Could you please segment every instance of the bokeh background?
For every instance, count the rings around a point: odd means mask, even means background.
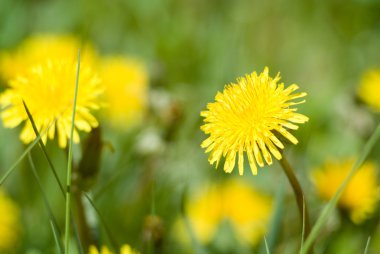
[[[229,224],[220,226],[212,240],[199,250],[181,238],[174,228],[188,197],[205,186],[238,177],[237,169],[229,176],[220,168],[216,170],[208,164],[207,156],[199,145],[206,136],[198,129],[202,123],[200,112],[225,85],[252,71],[260,72],[268,65],[272,76],[281,71],[282,81],[287,85],[295,83],[308,93],[307,102],[299,107],[299,111],[311,119],[294,134],[300,142],[297,146],[287,146],[285,153],[295,168],[308,200],[312,221],[318,217],[325,202],[318,198],[310,178],[310,171],[330,159],[356,157],[378,121],[377,115],[359,100],[356,92],[365,71],[379,66],[380,52],[380,2],[375,0],[329,1],[274,0],[270,1],[132,0],[105,0],[89,1],[0,0],[0,51],[9,51],[17,47],[23,40],[36,34],[69,34],[92,43],[101,55],[121,55],[138,59],[146,65],[149,82],[147,110],[141,113],[145,117],[131,127],[112,128],[105,117],[100,118],[104,144],[99,176],[89,192],[112,234],[121,243],[127,243],[143,253],[150,251],[152,242],[156,253],[265,253],[263,238],[253,246],[239,242]],[[18,242],[9,253],[54,253],[56,247],[41,194],[31,172],[29,163],[25,159],[1,188],[20,207],[20,226]],[[242,179],[273,199],[273,211],[269,216],[266,236],[272,253],[297,253],[301,239],[300,226],[295,199],[280,166],[276,163],[259,171],[258,176],[252,176],[247,169]],[[379,223],[380,219],[379,211],[361,225],[354,224],[337,210],[331,217],[316,244],[316,253],[359,253],[364,251],[368,236],[372,237],[369,253],[380,253]],[[56,183],[40,150],[35,148],[32,154],[54,213],[62,228],[64,224],[64,202]],[[3,175],[26,148],[18,138],[20,128],[6,129],[0,124],[0,171]],[[109,239],[91,206],[84,201],[88,218],[99,244],[109,245]],[[65,179],[66,151],[58,148],[56,143],[48,142],[47,147],[62,179]],[[379,163],[380,144],[371,152],[370,159]],[[81,146],[76,146],[74,156],[76,163],[81,159]],[[2,79],[1,91],[6,90],[6,81]],[[0,209],[0,216],[7,215]]]

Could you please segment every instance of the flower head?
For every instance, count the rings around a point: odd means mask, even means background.
[[[254,189],[248,184],[240,180],[230,180],[221,184],[215,185],[201,191],[196,195],[192,197],[186,205],[186,214],[190,222],[191,228],[198,240],[204,243],[210,242],[216,234],[218,227],[224,220],[228,221],[231,225],[238,240],[242,243],[253,245],[257,244],[262,238],[266,231],[267,227],[272,211],[272,199],[266,196]],[[179,225],[176,230],[180,230]]]
[[[24,143],[29,143],[36,137],[23,105],[24,100],[29,109],[36,126],[40,133],[49,127],[49,131],[42,137],[45,142],[48,136],[52,140],[57,132],[59,147],[65,148],[70,134],[72,113],[77,64],[69,59],[63,58],[61,59],[49,59],[42,63],[34,65],[25,74],[10,81],[10,87],[0,95],[0,105],[2,110],[0,114],[5,127],[12,128],[17,126],[26,121],[25,125],[21,133],[20,138]],[[99,124],[96,119],[89,111],[94,110],[99,108],[98,98],[102,91],[99,77],[88,67],[82,66],[80,70],[75,123],[75,129],[73,139],[74,142],[79,142],[79,135],[77,130],[88,132]]]
[[[1,213],[0,220],[0,253],[6,253],[14,248],[19,238],[20,238],[19,209],[15,203],[0,190],[0,209]]]
[[[380,112],[380,69],[374,69],[366,72],[363,76],[358,90],[358,94],[360,98],[374,110],[378,112]]]
[[[282,156],[279,150],[284,148],[283,144],[275,135],[280,134],[296,145],[298,141],[288,130],[294,130],[298,129],[297,124],[308,122],[308,117],[298,113],[296,113],[297,109],[290,107],[304,102],[304,100],[294,102],[293,100],[306,96],[305,92],[292,94],[298,89],[297,85],[293,84],[285,88],[283,83],[278,83],[280,79],[279,73],[275,78],[270,77],[267,66],[260,75],[255,72],[237,80],[237,84],[233,83],[225,87],[223,93],[218,92],[215,98],[216,102],[207,104],[207,110],[201,112],[205,123],[201,128],[206,134],[210,135],[201,145],[207,152],[211,152],[209,159],[210,164],[216,163],[217,168],[221,157],[225,157],[224,172],[231,173],[235,165],[237,153],[238,161],[239,174],[242,175],[244,170],[244,153],[246,153],[253,174],[257,174],[256,162],[260,167],[264,167],[264,160],[268,165],[272,165],[272,160],[271,153],[276,159],[281,160]]]
[[[110,121],[113,126],[120,129],[124,129],[129,126],[134,125],[141,122],[144,112],[147,106],[147,101],[148,75],[145,66],[137,60],[122,58],[124,57],[109,57],[104,60],[101,69],[101,74],[103,82],[105,88],[104,99],[106,106],[104,109],[105,115]]]
[[[376,175],[376,165],[372,162],[365,162],[361,168],[356,173],[348,184],[341,197],[338,202],[338,205],[343,209],[349,212],[350,217],[353,222],[358,223],[362,222],[374,212],[378,201],[380,197],[380,187]],[[344,180],[354,164],[354,160],[350,159],[340,163],[328,162],[318,169],[313,171],[312,178],[318,193],[321,198],[328,200],[332,198]]]
[[[99,251],[96,247],[92,245],[89,249],[89,253],[87,254],[112,254],[112,253],[106,246],[102,246],[102,247],[99,253]],[[138,254],[140,253],[132,249],[129,245],[125,244],[121,247],[120,252],[120,254]]]
[[[21,75],[37,63],[42,63],[49,59],[70,59],[74,62],[76,61],[78,49],[81,48],[81,62],[87,65],[93,65],[96,61],[97,57],[93,48],[89,43],[82,43],[75,37],[68,35],[58,35],[40,34],[26,39],[21,45],[11,52],[0,52],[0,75],[7,81],[16,77],[21,74]]]

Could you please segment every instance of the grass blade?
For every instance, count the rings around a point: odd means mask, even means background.
[[[376,142],[380,136],[380,122],[375,130],[365,145],[362,152],[347,176],[333,197],[326,206],[322,212],[314,226],[311,231],[309,236],[304,243],[304,247],[301,253],[304,254],[309,250],[313,243],[316,239],[323,226],[326,222],[330,213],[331,213],[333,209],[336,205],[339,199],[347,185],[356,172],[360,167],[363,163],[369,154]]]
[[[50,226],[51,226],[54,238],[57,248],[57,250],[59,254],[63,254],[63,249],[60,248],[61,244],[60,239],[59,241],[60,237],[58,235],[54,225],[52,221],[50,219]]]
[[[103,227],[104,228],[108,238],[110,241],[112,248],[117,252],[119,245],[115,238],[113,236],[111,232],[99,210],[96,206],[92,199],[91,199],[87,193],[83,192],[82,192],[83,194],[89,202],[95,211]]]
[[[58,226],[57,220],[55,218],[51,208],[48,201],[47,196],[43,189],[42,184],[38,175],[35,165],[31,156],[28,152],[28,157],[32,172],[35,178],[40,191],[42,196],[42,198],[48,213],[49,219],[57,246],[58,250],[59,248],[59,253],[63,253],[63,247],[61,241],[58,239],[61,239],[61,232]]]
[[[268,238],[265,239],[269,249],[271,250],[274,249],[281,230],[282,221],[284,212],[284,199],[285,195],[284,190],[284,186],[285,185],[281,184],[276,192],[275,204],[274,205],[273,212],[271,220],[267,234]],[[267,250],[265,250],[265,246],[261,246],[259,253],[263,253]]]
[[[364,254],[367,254],[369,249],[369,245],[371,240],[371,236],[369,236],[367,240],[366,246],[364,252]]]
[[[264,235],[264,239],[265,249],[267,254],[270,254],[269,248],[266,237]]]
[[[42,140],[39,140],[39,144],[42,150],[44,155],[47,160],[50,167],[57,182],[58,183],[64,197],[65,195],[65,194],[63,186],[60,180],[59,179],[57,172],[55,169],[55,168],[47,153],[44,143],[43,144]],[[25,102],[23,100],[23,103],[24,107],[32,126],[34,132],[37,137],[40,136],[40,135],[36,126],[33,118]]]
[[[302,253],[303,247],[305,236],[305,210],[306,206],[304,198],[303,201],[303,214],[302,227],[301,242],[300,253]]]
[[[54,166],[47,152],[45,145],[40,138],[39,143],[39,144],[48,163],[50,167],[57,182],[58,183],[64,199],[66,199],[65,192],[62,184],[58,176],[57,171]],[[23,100],[23,104],[26,112],[31,123],[36,136],[38,137],[41,136],[36,126],[33,118],[25,102]],[[83,248],[80,241],[77,228],[76,228],[73,220],[71,220],[71,224],[72,224],[77,243],[78,244],[80,253],[82,254],[84,253]]]
[[[76,74],[76,80],[74,96],[72,116],[71,129],[70,133],[69,148],[68,154],[67,171],[67,177],[66,181],[67,185],[66,194],[66,199],[65,222],[65,254],[69,254],[70,242],[70,228],[71,200],[71,191],[70,189],[71,185],[72,163],[72,148],[73,144],[74,126],[75,121],[76,107],[78,88],[79,81],[80,63],[80,50],[78,50],[78,58]]]
[[[22,154],[16,161],[6,172],[0,180],[0,187],[4,182],[18,165],[38,142],[41,140],[41,136],[37,136],[35,140],[31,143],[28,146]],[[42,135],[46,134],[47,132],[50,128],[55,122],[54,120],[42,133]]]

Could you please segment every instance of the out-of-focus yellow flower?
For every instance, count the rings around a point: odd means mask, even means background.
[[[306,96],[305,92],[292,94],[298,87],[295,83],[284,89],[284,83],[277,83],[280,79],[279,73],[275,78],[270,77],[267,66],[259,76],[256,72],[238,79],[236,84],[232,84],[225,86],[223,93],[218,92],[215,98],[216,102],[207,104],[207,110],[201,112],[205,123],[200,129],[210,136],[200,144],[207,152],[211,152],[209,158],[210,165],[216,163],[217,168],[221,157],[225,157],[224,172],[231,173],[235,165],[236,157],[238,157],[238,162],[239,174],[242,175],[244,170],[244,152],[246,152],[252,173],[256,176],[257,172],[256,162],[260,167],[264,167],[264,160],[269,165],[273,164],[271,154],[279,161],[282,157],[278,149],[284,149],[283,143],[277,138],[275,134],[280,134],[296,145],[298,141],[288,130],[294,130],[298,129],[297,124],[308,122],[308,117],[296,112],[297,108],[290,107],[305,102],[305,100],[297,101],[292,100]]]
[[[34,65],[46,62],[47,59],[69,59],[73,62],[77,61],[77,56],[79,48],[81,49],[81,62],[88,66],[95,64],[97,57],[93,47],[87,43],[81,43],[79,40],[72,36],[66,35],[50,35],[47,34],[43,35],[37,35],[27,39],[17,48],[12,52],[0,52],[0,74],[4,80],[8,81],[8,80],[13,79],[19,75],[22,75]]]
[[[243,181],[234,180],[230,180],[226,182],[201,191],[186,204],[186,215],[190,224],[191,230],[196,238],[203,243],[207,243],[211,241],[216,233],[219,225],[224,219],[230,222],[239,241],[246,244],[253,245],[257,244],[262,238],[266,230],[272,211],[272,199],[262,194]],[[180,226],[182,222],[178,221],[176,227],[177,232],[182,238],[186,239],[186,232],[184,227]]]
[[[102,62],[101,75],[105,88],[105,94],[104,92],[106,108],[104,108],[105,116],[111,123],[114,127],[122,130],[130,126],[135,125],[141,121],[147,106],[148,96],[147,92],[148,88],[148,73],[145,66],[139,61],[116,56],[107,58]]]
[[[126,244],[122,246],[120,252],[120,254],[137,254],[140,252],[138,252],[130,247],[130,246]]]
[[[89,254],[112,254],[112,253],[106,246],[102,246],[100,252],[99,251],[95,246],[90,246],[89,250]]]
[[[364,73],[360,85],[358,89],[358,94],[361,99],[372,108],[376,111],[380,113],[380,69],[373,69]]]
[[[0,253],[6,252],[12,250],[15,246],[20,238],[20,226],[19,209],[15,203],[0,190]]]
[[[376,174],[376,165],[372,162],[365,162],[363,165],[353,177],[347,186],[338,202],[339,207],[348,211],[351,219],[355,223],[360,223],[370,216],[375,211],[376,205],[380,197],[380,190]],[[316,187],[318,193],[320,197],[326,200],[331,199],[351,169],[354,163],[354,160],[350,159],[340,163],[328,162],[318,169],[314,170],[312,174],[312,179]]]
[[[29,69],[23,76],[18,76],[9,83],[10,87],[0,95],[0,105],[2,110],[0,114],[5,127],[13,128],[26,121],[25,125],[21,133],[20,138],[24,143],[29,143],[36,137],[22,103],[23,99],[29,109],[37,127],[40,133],[50,126],[49,131],[42,138],[46,142],[47,137],[53,139],[57,131],[59,146],[63,148],[67,146],[67,140],[70,136],[71,122],[73,105],[77,63],[65,58],[61,59],[50,59]],[[91,69],[84,65],[81,65],[79,77],[79,85],[77,99],[75,126],[73,141],[79,143],[79,135],[77,130],[88,132],[93,128],[99,126],[96,118],[91,114],[90,110],[95,110],[99,108],[99,96],[102,92],[100,85],[100,79]]]
[[[90,246],[88,254],[113,254],[106,246],[102,246],[100,253],[99,250],[94,246]],[[120,254],[138,254],[140,253],[133,249],[128,245],[126,244],[122,246],[120,250]]]
[[[266,231],[272,211],[272,199],[255,190],[249,185],[243,182],[237,181],[232,181],[226,182],[223,187],[223,193],[222,191],[224,217],[230,220],[234,228],[239,239],[251,245],[254,245],[262,239]]]
[[[223,214],[221,189],[219,186],[211,186],[211,187],[198,193],[198,196],[194,197],[186,206],[186,215],[190,219],[191,228],[198,240],[204,243],[210,242],[215,234],[218,226],[222,219],[224,214]]]

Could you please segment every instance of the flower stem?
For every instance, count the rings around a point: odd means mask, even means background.
[[[302,188],[294,173],[294,171],[287,160],[285,156],[283,154],[283,158],[279,161],[293,189],[295,195],[298,208],[300,215],[301,222],[303,226],[304,239],[302,240],[304,241],[306,240],[310,233],[310,223],[308,211]],[[310,250],[309,253],[312,253],[312,250]]]

